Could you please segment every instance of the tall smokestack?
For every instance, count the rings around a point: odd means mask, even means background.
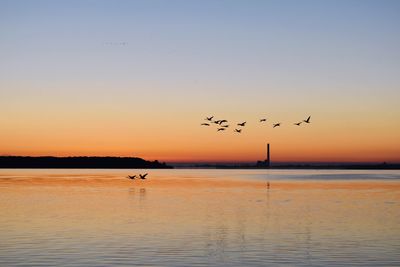
[[[268,142],[267,147],[267,156],[266,163],[267,167],[270,167],[270,145]]]

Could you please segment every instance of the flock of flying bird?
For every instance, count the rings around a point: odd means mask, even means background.
[[[204,119],[208,122],[204,123],[201,123],[201,126],[209,126],[212,124],[218,125],[217,131],[224,131],[228,128],[230,127],[227,120],[226,119],[218,120],[214,120],[214,116],[209,116],[211,117],[207,117]],[[247,122],[246,121],[239,123],[235,125],[240,127],[235,127],[234,132],[237,133],[241,133],[243,128],[241,127],[245,127],[245,126]],[[294,123],[294,125],[299,126],[304,122],[304,123],[309,124],[310,122],[311,116],[308,116],[308,118],[302,121]],[[278,127],[282,125],[281,124],[280,122],[278,123],[274,123],[272,124],[272,128]],[[261,123],[265,122],[268,120],[265,118],[263,118],[258,121]]]
[[[143,174],[139,174],[139,177],[138,178],[143,180],[147,178],[145,177],[149,174],[147,173]],[[133,180],[137,178],[137,175],[132,175],[134,176],[128,175],[126,178]]]

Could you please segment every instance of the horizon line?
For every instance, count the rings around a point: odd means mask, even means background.
[[[226,164],[230,165],[235,164],[239,164],[243,165],[248,164],[253,164],[261,160],[251,160],[253,161],[245,160],[215,160],[217,161],[209,160],[186,161],[178,160],[171,160],[171,161],[159,159],[148,159],[138,156],[110,156],[98,155],[94,156],[76,155],[63,156],[45,155],[34,155],[36,156],[28,155],[16,155],[4,154],[0,156],[1,157],[33,157],[31,158],[46,157],[64,158],[75,157],[90,157],[94,158],[99,157],[129,158],[138,158],[143,159],[147,161],[155,161],[164,162],[169,164],[186,165],[217,165]],[[381,160],[379,161],[316,161],[306,161],[290,160],[286,161],[278,160],[276,161],[271,161],[271,164],[326,164],[384,164],[382,163],[391,164],[400,164],[400,161]]]

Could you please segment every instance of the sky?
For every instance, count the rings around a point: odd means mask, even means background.
[[[324,162],[400,162],[400,1],[247,1],[117,1],[40,1],[0,0],[0,155],[106,156],[134,156],[169,162],[247,162],[265,159],[266,143],[271,143],[271,161]],[[215,127],[200,126],[206,116],[228,120],[231,126],[226,132],[217,132]],[[235,134],[232,127],[242,121],[248,121],[241,134]],[[311,116],[311,123],[298,127],[292,124]],[[273,128],[271,124],[281,122],[281,127]],[[267,118],[267,122],[259,123],[260,118]]]

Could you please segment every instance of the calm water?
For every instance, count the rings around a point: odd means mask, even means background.
[[[144,181],[133,181],[123,178],[128,174],[137,173],[141,171],[117,170],[0,170],[0,266],[232,266],[400,266],[400,171],[332,171],[228,170],[149,170],[149,179]],[[266,189],[266,181],[270,181],[271,189]]]

